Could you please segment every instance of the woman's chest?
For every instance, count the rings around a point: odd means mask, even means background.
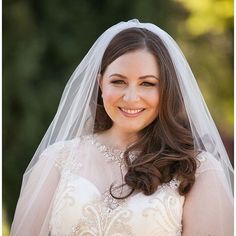
[[[150,196],[146,196],[141,193],[135,194],[123,200],[117,200],[112,197],[108,191],[101,193],[94,183],[85,178],[73,173],[68,170],[63,172],[61,178],[57,191],[55,195],[50,224],[51,235],[92,235],[96,236],[129,235],[133,235],[137,236],[146,235],[174,236],[181,235],[182,223],[181,225],[184,198],[178,194],[177,189],[178,183],[174,180],[167,184],[160,186],[156,192]]]

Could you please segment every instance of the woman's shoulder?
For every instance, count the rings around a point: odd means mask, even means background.
[[[222,169],[222,167],[219,160],[217,160],[217,159],[214,155],[210,153],[205,151],[201,151],[196,157],[198,161],[197,165],[196,176],[197,176],[202,173],[206,171],[214,170],[221,171]]]
[[[66,152],[71,150],[73,148],[78,144],[80,143],[80,138],[73,138],[75,139],[68,140],[58,141],[54,143],[49,145],[42,153],[41,155],[43,156],[46,155],[58,154],[62,154]]]
[[[58,141],[48,146],[41,154],[41,158],[43,158],[50,157],[54,159],[53,157],[58,160],[63,159],[67,159],[67,157],[72,156],[78,156],[79,153],[83,153],[88,149],[90,148],[89,144],[91,143],[92,145],[92,135],[86,135],[84,136],[78,137],[68,140]]]
[[[55,142],[47,147],[43,152],[42,155],[45,155],[54,153],[61,154],[68,151],[72,151],[71,150],[86,147],[86,144],[89,144],[89,142],[91,143],[93,139],[93,135],[83,135],[85,136],[76,137],[72,139],[68,140],[59,141]]]

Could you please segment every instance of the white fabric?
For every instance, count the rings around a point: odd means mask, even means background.
[[[18,206],[21,210],[29,207],[27,200],[32,200],[33,196],[28,196],[27,192],[32,192],[33,183],[42,177],[42,167],[49,158],[54,161],[54,170],[51,177],[46,177],[47,181],[34,203],[37,208],[31,208],[30,215],[25,215],[18,210],[14,220],[22,222],[22,216],[26,217],[24,223],[19,227],[17,233],[13,227],[13,235],[48,235],[50,230],[51,236],[78,235],[110,236],[115,235],[140,235],[177,236],[181,234],[183,224],[183,235],[195,236],[216,235],[232,235],[233,224],[232,220],[233,202],[231,195],[224,188],[226,181],[220,164],[210,154],[205,152],[199,155],[198,160],[200,160],[196,175],[196,183],[193,189],[187,197],[180,196],[177,191],[178,181],[172,181],[168,184],[162,185],[152,196],[145,196],[141,193],[135,193],[113,211],[109,213],[109,209],[103,201],[102,193],[114,182],[121,183],[122,179],[118,165],[113,161],[109,161],[98,149],[93,137],[81,139],[74,139],[70,141],[56,143],[47,149],[33,171],[30,180],[32,181],[25,191]],[[68,155],[72,150],[74,155]]]
[[[121,31],[133,27],[144,28],[151,31],[160,37],[167,48],[176,71],[185,106],[191,126],[195,149],[205,151],[207,158],[205,170],[197,178],[193,189],[186,198],[183,217],[183,235],[206,235],[215,233],[215,235],[229,235],[228,222],[231,222],[232,196],[232,182],[233,170],[220,137],[189,66],[181,51],[172,38],[165,32],[155,25],[147,23],[141,23],[136,20],[122,22],[106,30],[97,40],[72,75],[65,88],[56,114],[44,137],[34,155],[23,177],[22,186],[11,230],[11,235],[27,236],[48,235],[49,231],[49,221],[53,231],[65,224],[69,228],[71,216],[66,206],[62,211],[64,216],[62,225],[53,224],[53,218],[56,223],[56,215],[51,213],[58,211],[54,199],[62,205],[64,193],[59,191],[68,180],[79,196],[73,200],[77,203],[81,199],[92,199],[92,195],[97,193],[98,197],[113,181],[120,183],[123,174],[116,164],[106,163],[93,146],[89,148],[83,145],[76,147],[76,140],[85,135],[93,133],[95,114],[97,106],[97,100],[98,86],[97,77],[99,73],[103,54],[112,38]],[[58,169],[58,158],[63,157],[69,161],[64,163],[65,167],[72,160],[82,163],[82,167],[75,171],[79,177],[72,175],[64,175]],[[163,218],[157,217],[161,221],[165,221],[167,215],[167,220],[171,219],[179,224],[180,220],[179,216],[182,212],[180,196],[176,194],[174,198],[179,204],[171,209],[171,214],[167,213],[167,208],[161,212]],[[133,233],[138,235],[136,227],[140,227],[144,230],[149,230],[144,220],[133,216],[131,221],[127,223]],[[169,235],[177,234],[178,227],[165,223],[160,227],[151,222],[154,233],[156,229]],[[137,207],[140,205],[144,211],[147,207],[146,199],[137,196]],[[160,197],[161,201],[170,197],[166,191],[167,198],[157,192],[148,198]],[[83,191],[77,187],[87,182],[87,188]],[[134,206],[130,207],[135,200],[130,200],[129,210],[134,210]],[[65,229],[66,234],[71,232]],[[70,190],[66,189],[65,195]],[[60,203],[59,197],[63,197]],[[212,213],[212,207],[216,210]],[[77,214],[81,215],[79,209]],[[75,214],[75,218],[79,216]]]
[[[229,187],[232,189],[233,175],[233,170],[224,146],[203,98],[193,74],[182,52],[174,40],[164,31],[155,25],[148,23],[141,23],[137,20],[132,20],[127,22],[121,22],[107,29],[96,41],[74,72],[68,82],[63,93],[57,112],[52,122],[25,172],[22,185],[22,192],[27,181],[33,166],[38,160],[41,153],[49,146],[56,142],[61,141],[69,140],[82,135],[93,133],[93,127],[97,103],[98,84],[97,77],[99,73],[103,55],[108,45],[115,35],[123,30],[134,27],[140,28],[144,28],[158,35],[166,47],[170,55],[175,68],[186,110],[191,126],[194,142],[196,150],[204,150],[214,155],[216,159],[220,161],[228,182]]]
[[[183,221],[183,236],[190,236],[212,235],[216,236],[225,235],[234,235],[233,233],[234,221],[233,223],[234,215],[234,210],[233,205],[234,203],[232,194],[226,186],[226,181],[227,182],[220,164],[211,154],[204,152],[206,153],[200,154],[201,164],[197,171],[196,176],[197,177],[193,187],[187,196],[184,206]]]

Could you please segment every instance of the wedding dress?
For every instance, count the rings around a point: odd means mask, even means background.
[[[55,171],[58,177],[57,181],[58,185],[55,192],[48,228],[51,236],[79,235],[108,236],[129,235],[142,236],[147,235],[170,236],[180,236],[182,229],[182,216],[185,197],[178,194],[178,189],[179,181],[175,178],[166,184],[162,184],[154,194],[150,196],[146,196],[139,192],[133,194],[125,200],[117,200],[111,197],[107,190],[113,182],[120,183],[122,178],[121,171],[125,171],[125,166],[120,164],[121,159],[111,158],[119,156],[122,152],[118,150],[111,150],[107,147],[96,140],[95,136],[86,136],[88,137],[74,139],[70,141],[57,143],[48,148],[43,154],[43,157],[56,156],[55,163]],[[199,163],[199,167],[196,174],[197,177],[207,171],[221,172],[220,167],[216,160],[207,153],[203,153],[198,156]],[[74,155],[68,159],[68,153],[73,150]]]
[[[137,19],[126,22],[121,22],[107,29],[97,40],[71,76],[65,88],[56,114],[34,155],[23,176],[22,186],[11,229],[11,236],[65,236],[69,235],[82,236],[124,236],[128,235],[143,236],[203,236],[207,234],[225,236],[232,236],[233,204],[232,192],[233,180],[233,170],[221,139],[205,103],[188,63],[174,40],[164,31],[151,23],[140,23]],[[104,52],[111,41],[120,31],[134,27],[143,28],[150,31],[159,36],[167,48],[176,71],[178,81],[191,128],[194,144],[194,151],[204,150],[196,157],[199,161],[194,185],[186,196],[179,195],[178,190],[179,180],[175,177],[168,183],[162,184],[153,195],[147,196],[140,192],[135,192],[125,200],[116,200],[108,194],[108,190],[112,183],[118,186],[124,182],[123,178],[126,172],[126,166],[122,158],[123,153],[98,142],[96,136],[92,135],[94,130],[95,115],[97,110],[97,97],[99,85],[97,80]],[[119,188],[115,190],[117,197],[126,195],[130,190],[124,187],[122,194]],[[135,158],[135,153],[131,153],[129,158]]]

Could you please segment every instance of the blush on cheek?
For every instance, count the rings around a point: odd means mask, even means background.
[[[122,96],[120,92],[114,89],[109,89],[103,92],[103,100],[109,102],[109,103],[113,101],[118,101]]]
[[[108,93],[109,94],[106,93],[104,94],[103,95],[103,99],[104,105],[107,104],[108,104],[112,103],[113,99],[113,96],[112,95]]]

